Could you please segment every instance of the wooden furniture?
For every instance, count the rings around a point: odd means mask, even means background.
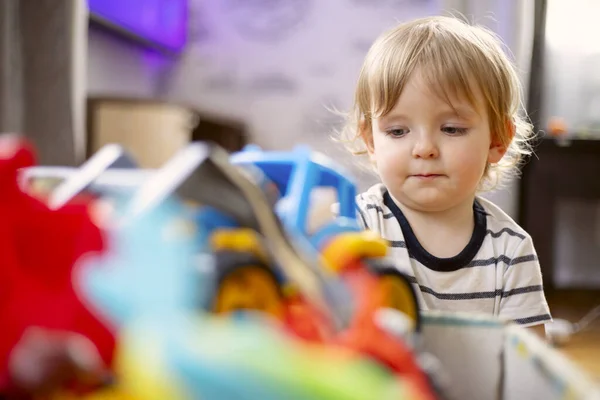
[[[236,120],[213,116],[183,105],[143,99],[95,97],[88,99],[87,116],[87,158],[104,145],[111,143],[121,144],[135,159],[141,167],[150,168],[159,167],[190,141],[210,141],[216,143],[231,152],[240,150],[248,142],[245,124]]]
[[[600,140],[572,140],[569,145],[562,146],[555,139],[541,139],[535,149],[536,156],[533,156],[523,169],[520,192],[520,222],[524,229],[528,231],[533,238],[541,265],[545,287],[551,291],[554,287],[554,271],[555,265],[553,257],[556,222],[556,205],[559,198],[571,198],[600,200]]]
[[[584,330],[576,334],[564,345],[557,348],[600,385],[600,319],[596,319]],[[572,322],[577,322],[594,308],[600,304],[600,296],[598,291],[588,290],[562,290],[558,292],[552,291],[546,295],[554,319],[566,319]]]

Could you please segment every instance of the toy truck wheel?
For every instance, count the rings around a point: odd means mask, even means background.
[[[284,313],[284,302],[280,284],[274,272],[258,258],[248,253],[226,252],[216,252],[217,283],[211,311],[217,314],[221,314],[248,311],[257,311],[281,319]]]
[[[378,284],[381,291],[384,294],[382,307],[398,310],[406,315],[414,322],[416,331],[420,331],[421,327],[421,321],[419,307],[419,302],[414,288],[408,276],[401,272],[396,268],[385,261],[380,259],[368,259],[364,261],[372,273],[377,276],[379,280]]]

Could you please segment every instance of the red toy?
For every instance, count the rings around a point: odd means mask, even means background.
[[[413,350],[404,341],[399,339],[376,324],[375,317],[377,311],[384,307],[390,307],[394,303],[393,299],[386,298],[390,294],[381,288],[381,278],[372,274],[362,265],[363,261],[359,260],[350,264],[343,273],[345,280],[352,288],[357,304],[357,309],[350,326],[336,338],[336,342],[361,354],[371,357],[392,370],[402,378],[407,379],[416,385],[422,395],[429,395],[431,399],[435,399],[428,376],[418,364]]]
[[[76,360],[70,346],[85,343],[81,338],[87,338],[95,347],[104,365],[111,365],[115,339],[110,330],[99,321],[79,300],[72,285],[71,272],[76,261],[87,252],[97,252],[103,249],[102,233],[90,218],[88,207],[89,202],[81,201],[56,210],[49,209],[45,204],[22,191],[18,184],[18,169],[34,165],[35,156],[31,146],[24,139],[14,136],[1,136],[0,141],[0,268],[0,375],[0,395],[14,391],[43,392],[50,382],[69,382],[85,360]]]

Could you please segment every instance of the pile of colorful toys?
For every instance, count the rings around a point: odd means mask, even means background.
[[[355,187],[346,173],[328,159],[303,147],[287,152],[266,151],[253,147],[232,155],[209,143],[192,143],[157,171],[136,170],[134,162],[116,145],[105,148],[80,168],[69,170],[56,188],[44,193],[33,193],[35,154],[29,143],[17,136],[0,136],[0,325],[0,398],[122,400],[207,399],[396,399],[429,400],[443,397],[434,377],[420,366],[418,342],[421,326],[418,303],[410,283],[386,257],[387,243],[372,232],[360,231],[355,212]],[[340,214],[314,232],[307,229],[313,189],[323,186],[336,190]]]

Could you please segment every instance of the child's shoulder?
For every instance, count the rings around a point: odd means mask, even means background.
[[[384,195],[387,191],[386,187],[383,184],[379,183],[370,187],[370,188],[356,196],[356,202],[358,207],[362,209],[371,208],[368,206],[382,206],[384,203]]]
[[[516,236],[522,239],[528,238],[529,234],[503,210],[497,205],[490,200],[479,195],[476,200],[481,209],[485,212],[487,220],[488,229],[494,232],[496,231],[509,230]]]
[[[383,184],[375,184],[365,191],[356,196],[356,204],[358,211],[359,220],[363,228],[367,228],[378,232],[382,232],[384,221],[388,221],[385,216],[389,216],[392,215],[385,204],[384,197],[387,190]]]

